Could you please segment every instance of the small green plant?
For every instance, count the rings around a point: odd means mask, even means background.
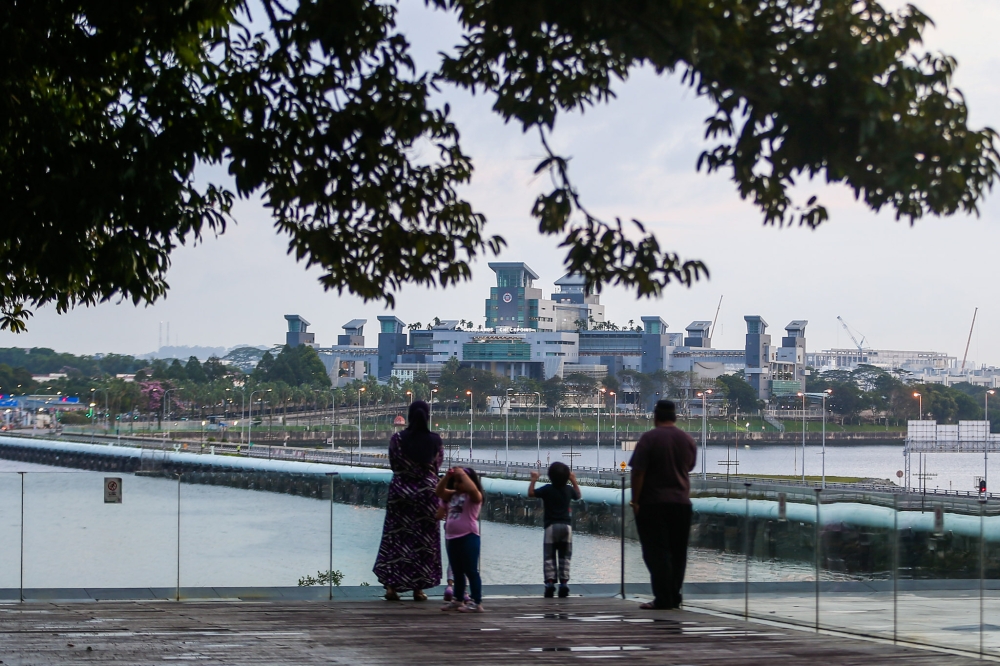
[[[298,586],[305,586],[328,585],[332,582],[334,586],[340,586],[344,576],[342,572],[338,570],[334,570],[327,572],[317,572],[316,578],[308,574],[298,580]]]

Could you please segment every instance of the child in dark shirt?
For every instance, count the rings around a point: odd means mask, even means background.
[[[556,580],[560,583],[559,598],[567,597],[569,593],[568,585],[572,552],[571,500],[581,499],[581,492],[575,476],[563,462],[555,462],[549,467],[548,474],[551,483],[535,489],[535,485],[539,477],[538,472],[532,472],[527,496],[542,498],[544,508],[544,539],[543,564],[545,583],[545,598],[554,597]]]

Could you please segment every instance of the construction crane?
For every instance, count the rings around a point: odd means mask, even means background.
[[[714,337],[714,331],[718,320],[718,316],[721,309],[721,305],[723,297],[724,296],[720,295],[720,299],[718,305],[712,324],[709,337],[712,338]]]
[[[966,345],[962,363],[961,370],[964,370],[966,363],[969,348],[971,340],[978,311],[978,307],[976,307],[973,316],[969,334]]]
[[[857,338],[841,316],[836,317],[844,329],[848,334],[859,352],[859,362],[863,361],[860,357],[864,349],[864,344],[866,339],[864,335],[859,333],[862,337],[860,343]]]

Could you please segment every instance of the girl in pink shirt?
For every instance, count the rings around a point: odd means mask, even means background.
[[[482,487],[478,474],[471,468],[456,467],[449,470],[439,481],[436,491],[439,497],[447,503],[447,511],[445,527],[446,548],[455,579],[455,598],[441,610],[457,610],[463,612],[483,612],[481,579],[478,568],[480,551],[479,514],[483,499]],[[463,599],[466,577],[469,581],[471,601],[464,603],[458,600]]]

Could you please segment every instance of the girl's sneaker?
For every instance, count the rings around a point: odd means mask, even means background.
[[[467,591],[464,595],[463,602],[467,603],[471,602],[471,597]]]
[[[454,591],[452,586],[448,585],[445,590],[443,598],[445,602],[449,602],[453,599],[454,595]]]
[[[461,610],[463,604],[457,600],[453,599],[441,607],[441,611],[452,611]]]
[[[485,612],[481,604],[477,604],[471,600],[459,606],[457,610],[464,613],[480,613]]]

